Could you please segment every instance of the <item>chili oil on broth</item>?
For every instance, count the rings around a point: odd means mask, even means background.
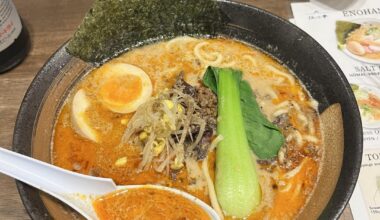
[[[165,42],[161,42],[137,48],[109,61],[105,65],[112,65],[120,62],[134,65],[145,71],[152,81],[153,97],[167,88],[171,88],[179,74],[183,73],[185,80],[190,84],[196,86],[200,85],[200,80],[207,66],[228,67],[239,69],[244,73],[243,78],[249,82],[255,94],[263,113],[280,128],[286,139],[286,143],[281,149],[277,159],[270,161],[256,161],[260,177],[260,183],[263,195],[261,204],[248,219],[294,219],[305,204],[311,194],[318,177],[321,154],[322,156],[320,122],[316,108],[316,103],[302,85],[288,69],[264,53],[245,44],[229,39],[220,38],[214,39],[198,39],[187,37],[181,37]],[[111,112],[99,100],[98,90],[102,83],[102,68],[98,68],[86,75],[74,88],[71,92],[58,115],[53,138],[52,160],[54,164],[63,168],[77,172],[92,175],[111,178],[118,184],[122,185],[135,184],[159,184],[184,190],[196,196],[210,204],[209,194],[206,186],[195,190],[188,179],[186,170],[182,169],[175,181],[165,174],[156,172],[153,168],[137,173],[137,168],[141,160],[141,149],[135,146],[127,145],[120,146],[120,141],[130,119],[134,113],[123,114]],[[89,117],[89,124],[96,132],[98,136],[98,142],[91,141],[78,134],[73,127],[70,113],[73,96],[80,88],[85,91],[90,103],[86,113]],[[214,152],[209,152],[210,158],[209,171],[214,180]],[[115,163],[121,159],[125,161],[122,165]]]

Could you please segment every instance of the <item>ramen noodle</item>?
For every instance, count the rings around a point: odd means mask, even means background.
[[[180,37],[168,41],[160,42],[134,49],[91,71],[76,84],[66,99],[57,117],[52,144],[52,160],[55,165],[77,172],[90,175],[111,178],[119,185],[138,184],[158,184],[183,190],[199,198],[213,207],[220,215],[224,215],[222,208],[219,206],[214,187],[215,175],[215,149],[223,137],[218,137],[215,131],[217,120],[215,95],[202,85],[202,76],[208,66],[225,67],[242,70],[244,78],[251,87],[262,112],[268,120],[276,125],[284,136],[285,142],[275,158],[266,160],[259,159],[252,153],[257,168],[262,197],[260,204],[247,219],[293,219],[299,214],[311,195],[318,177],[322,152],[320,122],[316,101],[310,95],[298,79],[284,66],[266,54],[246,44],[230,39],[221,38],[209,39],[186,37]],[[177,143],[183,143],[184,147],[177,147]]]

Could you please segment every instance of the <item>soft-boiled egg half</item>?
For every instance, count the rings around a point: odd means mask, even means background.
[[[82,136],[95,142],[99,141],[98,140],[98,136],[97,133],[88,123],[88,118],[86,114],[86,112],[90,105],[90,102],[87,97],[84,89],[79,89],[76,93],[73,98],[72,108],[71,111],[71,115],[72,123],[77,133],[78,133]]]
[[[114,112],[119,113],[127,113],[134,112],[142,104],[147,101],[152,94],[152,84],[148,75],[140,68],[136,66],[124,63],[110,63],[105,65],[104,65],[99,69],[103,74],[103,78],[98,93],[100,101],[104,104],[105,107]]]

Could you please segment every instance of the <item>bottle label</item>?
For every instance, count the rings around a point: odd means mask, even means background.
[[[21,21],[19,16],[13,3],[11,0],[0,0],[0,52],[4,50],[10,46],[19,35],[21,33],[22,27]]]

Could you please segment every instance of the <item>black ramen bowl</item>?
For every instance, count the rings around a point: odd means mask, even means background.
[[[323,112],[330,106],[336,103],[340,104],[343,120],[341,149],[329,156],[331,161],[339,161],[332,167],[323,168],[328,177],[323,177],[318,184],[330,189],[331,193],[320,197],[313,195],[309,202],[314,204],[305,207],[300,215],[323,219],[338,219],[348,202],[352,193],[357,180],[360,168],[362,153],[362,129],[359,111],[349,84],[341,70],[328,53],[313,39],[303,31],[287,21],[255,7],[238,3],[226,1],[218,1],[222,11],[231,19],[227,29],[219,35],[236,39],[255,46],[273,57],[293,71],[303,83],[314,99],[319,102],[319,113]],[[54,122],[57,112],[69,90],[92,66],[68,54],[64,44],[47,62],[32,82],[25,96],[20,108],[15,127],[13,141],[13,149],[17,152],[45,161],[50,162],[50,146]],[[38,190],[23,183],[17,182],[18,189],[25,207],[32,219],[72,218],[68,215],[57,218],[53,213],[62,210],[51,204],[56,202]],[[324,178],[335,179],[329,186],[324,186]],[[338,134],[324,134],[328,137]],[[336,172],[332,177],[327,174]]]

